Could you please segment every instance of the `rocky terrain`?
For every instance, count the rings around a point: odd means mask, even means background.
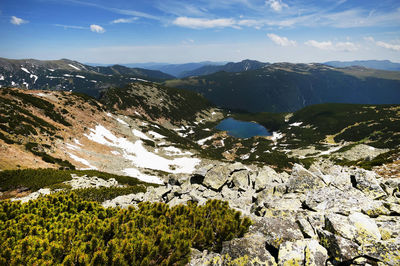
[[[191,175],[171,176],[164,185],[157,187],[148,187],[146,192],[125,195],[103,202],[104,207],[123,207],[136,206],[141,202],[164,202],[173,207],[191,201],[203,204],[210,199],[217,199],[229,202],[230,207],[239,210],[253,221],[249,231],[244,237],[225,242],[220,253],[192,250],[190,265],[340,265],[360,264],[365,265],[398,265],[400,258],[400,178],[382,178],[374,172],[361,169],[337,166],[328,161],[321,161],[312,165],[308,170],[299,164],[294,165],[290,173],[278,173],[269,167],[247,166],[239,163],[231,164],[216,163],[203,166]],[[114,187],[119,186],[115,179],[104,180],[96,177],[74,176],[72,180],[65,182],[72,185],[73,189],[85,187]],[[43,189],[19,200],[26,201],[51,192]]]

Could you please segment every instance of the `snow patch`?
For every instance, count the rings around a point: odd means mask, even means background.
[[[140,138],[142,139],[149,140],[153,140],[151,139],[142,132],[136,129],[133,129],[132,132],[135,136]]]
[[[93,166],[86,160],[75,155],[68,152],[67,152],[70,157],[74,160],[83,164],[89,167],[88,169],[97,170],[99,170],[94,166]]]
[[[49,71],[54,72],[56,70],[52,69],[48,69]]]
[[[2,75],[0,75],[0,80],[5,80],[5,77]]]
[[[72,75],[66,74],[65,74],[62,76],[68,77],[72,77]]]
[[[75,77],[83,79],[85,79],[85,77],[80,75],[75,75]]]
[[[186,151],[187,152],[183,152],[178,148],[172,146],[168,146],[170,147],[166,147],[162,149],[167,152],[165,153],[168,155],[193,155],[193,153]]]
[[[158,155],[148,151],[144,146],[142,141],[131,142],[124,138],[119,138],[117,137],[107,129],[101,125],[97,125],[95,129],[91,129],[90,135],[84,134],[87,138],[97,143],[121,149],[124,158],[131,161],[136,167],[165,171],[171,173],[177,173],[190,174],[194,172],[195,168],[202,160],[195,158],[183,157],[171,159],[167,159]],[[139,131],[138,132],[143,133]]]
[[[76,70],[80,70],[81,69],[71,64],[68,64],[68,65]]]
[[[118,122],[124,125],[128,126],[130,125],[123,120],[119,118],[115,118]]]
[[[205,142],[209,140],[213,139],[213,136],[209,136],[209,137],[202,139],[196,142],[200,145],[204,145]]]
[[[277,132],[273,132],[273,134],[271,138],[271,140],[275,141],[274,142],[282,138],[283,138],[283,133]]]
[[[166,137],[156,132],[152,131],[148,131],[148,135],[149,133],[153,138],[158,139],[162,139]]]
[[[134,177],[140,180],[145,182],[159,184],[163,184],[163,181],[159,178],[157,176],[149,175],[141,173],[138,169],[134,168],[127,168],[122,171],[129,176]]]
[[[26,68],[22,67],[21,66],[21,70],[22,70],[27,73],[30,74],[31,74]]]
[[[78,139],[74,139],[74,142],[78,145],[82,146],[82,145]]]
[[[34,78],[34,83],[37,81],[38,77],[38,76],[32,74],[31,73],[30,78]]]
[[[303,122],[296,122],[294,123],[288,125],[290,126],[297,127],[303,124]]]

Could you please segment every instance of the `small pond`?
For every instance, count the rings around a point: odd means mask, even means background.
[[[267,131],[267,129],[259,124],[254,122],[247,122],[236,120],[232,118],[227,118],[223,120],[216,126],[216,129],[220,130],[227,131],[228,135],[233,136],[239,138],[249,138],[255,136],[271,136],[271,133]]]

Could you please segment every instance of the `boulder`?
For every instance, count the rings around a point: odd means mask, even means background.
[[[317,242],[319,241],[312,239],[306,239],[302,240],[298,240],[294,242],[286,242],[281,245],[279,249],[278,260],[278,264],[281,265],[325,265],[328,258],[328,253],[326,249]]]
[[[284,183],[282,179],[287,179],[287,174],[280,174],[276,173],[273,169],[267,166],[264,166],[258,173],[254,181],[254,187],[256,191],[260,191],[266,188],[271,186],[271,184],[276,183],[274,184],[280,183]]]
[[[373,200],[367,197],[360,191],[356,189],[352,188],[343,191],[331,186],[329,186],[310,191],[308,192],[306,197],[305,204],[307,207],[315,211],[322,212],[328,211],[343,214],[348,215],[352,212],[361,212],[363,208],[367,208],[372,204]]]
[[[398,237],[396,240],[378,241],[364,245],[362,248],[362,253],[370,257],[374,258],[382,263],[381,265],[399,266],[400,260],[400,240]]]
[[[230,174],[231,172],[229,168],[225,166],[221,165],[213,167],[212,168],[208,170],[203,181],[203,185],[207,187],[216,191],[220,190],[227,182],[231,180],[230,178]]]
[[[351,177],[353,185],[354,186],[355,185],[357,189],[361,190],[364,194],[373,199],[377,199],[382,197],[387,196],[387,195],[383,189],[382,189],[377,180],[377,175],[376,173],[371,171],[367,171],[363,169],[357,169]]]
[[[249,233],[260,233],[265,236],[266,242],[268,245],[272,246],[277,249],[278,249],[281,244],[287,241],[294,241],[303,239],[303,235],[299,227],[294,218],[289,216],[285,217],[280,216],[271,216],[267,217],[264,217],[259,220],[253,224],[250,228]]]
[[[382,240],[386,240],[400,238],[400,216],[380,216],[375,219],[374,219],[376,224],[377,224],[379,230],[382,238]]]
[[[265,248],[265,242],[266,240],[264,236],[259,234],[249,234],[242,238],[237,238],[230,241],[223,242],[222,250],[221,254],[228,254],[232,260],[247,257],[247,261],[246,265],[276,265],[275,259]]]
[[[306,191],[324,187],[326,185],[322,179],[316,175],[306,169],[302,166],[298,164],[295,164],[292,169],[292,173],[288,181],[287,188],[288,186],[288,192],[290,192],[305,193]]]
[[[249,171],[245,170],[238,170],[240,171],[233,172],[231,176],[232,182],[235,188],[239,189],[244,191],[250,189],[252,184],[250,182]]]
[[[340,236],[324,230],[318,230],[318,234],[320,239],[320,243],[327,249],[329,256],[333,259],[336,264],[342,262],[351,260],[357,256],[361,255],[360,248],[356,243],[350,240],[344,238]]]

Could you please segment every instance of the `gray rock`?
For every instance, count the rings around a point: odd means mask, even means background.
[[[207,171],[207,172],[203,181],[203,183],[205,186],[217,191],[221,189],[227,182],[231,180],[230,175],[231,171],[225,166],[223,166],[219,165],[221,166],[216,166]]]
[[[374,220],[377,225],[381,235],[383,241],[384,240],[395,239],[400,237],[400,216],[380,216],[375,219]]]
[[[244,191],[250,189],[252,184],[250,182],[249,171],[247,170],[238,170],[240,171],[233,172],[231,176],[231,178],[235,188],[239,189]]]
[[[324,187],[326,185],[321,178],[306,169],[302,166],[298,164],[295,164],[292,169],[292,173],[289,179],[288,184],[288,192],[292,192],[303,193],[308,190],[313,190],[315,189]]]
[[[387,196],[387,195],[383,189],[382,189],[377,180],[377,174],[371,171],[367,171],[362,169],[357,169],[354,174],[355,175],[350,176],[354,179],[355,183],[357,189],[361,190],[364,194],[373,199],[377,199],[382,197]]]
[[[318,230],[318,234],[320,239],[320,243],[326,248],[330,257],[337,263],[343,262],[344,261],[348,261],[360,255],[361,255],[360,248],[356,243],[350,240],[344,238],[340,236],[324,230]]]
[[[271,168],[267,166],[264,166],[259,172],[255,178],[254,188],[258,191],[265,189],[267,187],[271,186],[272,183],[283,183],[281,178],[278,173],[277,173]]]
[[[294,242],[285,242],[281,245],[279,249],[278,260],[278,265],[325,265],[328,258],[328,254],[326,249],[317,242],[319,241],[312,239],[305,239],[303,240],[298,240]]]
[[[384,265],[398,266],[400,262],[400,240],[398,237],[395,241],[391,240],[385,241],[378,241],[371,243],[365,244],[362,248],[362,253],[378,260]]]
[[[223,245],[221,254],[228,254],[233,260],[241,258],[247,258],[246,265],[276,265],[275,259],[265,248],[265,244],[266,240],[265,237],[259,234],[249,234],[242,238],[234,239],[230,241],[223,242]]]
[[[264,235],[267,243],[272,246],[278,249],[280,245],[284,242],[289,241],[294,241],[304,239],[300,229],[298,225],[293,217],[278,217],[270,216],[268,217],[264,217],[255,223],[250,227],[250,233],[260,233]]]

